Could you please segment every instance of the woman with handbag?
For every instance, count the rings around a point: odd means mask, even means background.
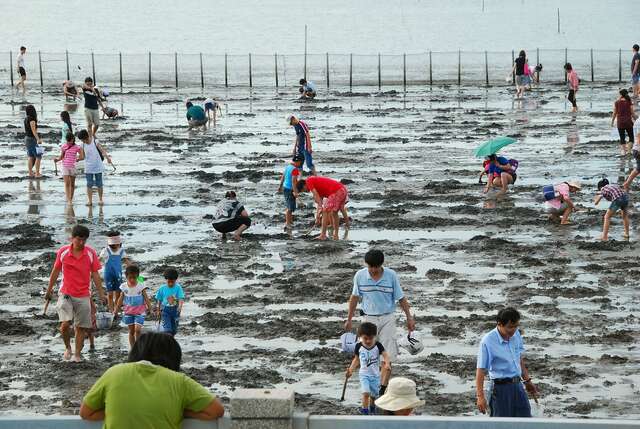
[[[38,122],[36,108],[30,104],[25,107],[25,112],[26,116],[24,120],[25,139],[25,143],[27,151],[28,161],[28,174],[30,178],[41,178],[40,167],[41,159],[44,152],[41,145],[42,144],[42,140],[38,132]],[[33,170],[35,166],[35,175]]]
[[[93,197],[93,187],[97,188],[99,200],[99,205],[103,205],[103,175],[104,169],[103,160],[106,158],[110,165],[112,164],[111,159],[105,148],[96,142],[95,138],[90,137],[86,130],[82,130],[78,133],[78,137],[82,142],[82,155],[85,160],[85,175],[87,183],[87,197],[88,199],[87,206],[91,207],[93,204],[92,195]]]

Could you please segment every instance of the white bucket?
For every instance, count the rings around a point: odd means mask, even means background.
[[[98,312],[96,315],[96,325],[98,329],[108,329],[111,327],[113,320],[114,316],[112,313],[108,312]]]

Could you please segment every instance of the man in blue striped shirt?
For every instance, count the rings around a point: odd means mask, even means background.
[[[524,347],[522,338],[519,331],[520,314],[516,309],[508,307],[501,310],[497,316],[497,327],[485,335],[480,342],[477,360],[476,385],[477,403],[478,408],[482,413],[486,413],[489,407],[490,417],[531,417],[530,404],[523,385],[530,394],[535,395],[536,389],[532,382],[524,362]],[[488,403],[485,397],[484,388],[484,379],[487,373],[490,377],[491,383],[489,387],[490,399]]]
[[[395,359],[398,351],[396,339],[396,323],[395,312],[397,301],[407,317],[407,327],[410,333],[415,330],[415,321],[411,314],[409,302],[402,292],[396,272],[388,268],[383,268],[384,258],[383,252],[375,248],[367,252],[364,259],[367,267],[360,270],[355,274],[352,294],[348,303],[348,316],[344,326],[345,331],[350,332],[352,328],[352,320],[358,303],[361,299],[361,312],[364,317],[363,322],[372,322],[378,327],[378,339],[389,354],[391,362]],[[391,371],[387,371],[381,382],[380,395],[384,394]]]

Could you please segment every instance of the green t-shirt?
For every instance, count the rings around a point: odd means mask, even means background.
[[[119,364],[108,369],[96,382],[82,400],[92,410],[105,409],[105,419],[103,428],[170,429],[180,429],[185,408],[198,413],[205,409],[215,397],[201,385],[184,374],[144,361],[140,362]]]
[[[205,113],[202,107],[198,105],[192,105],[192,106],[188,108],[186,116],[188,120],[203,120],[206,118]]]

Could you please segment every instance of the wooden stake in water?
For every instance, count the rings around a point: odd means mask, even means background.
[[[378,53],[378,85],[380,91],[381,89],[381,55],[382,54]]]
[[[485,10],[485,0],[482,0],[482,12],[486,11]]]
[[[225,87],[228,87],[228,55],[229,54],[225,53],[224,58],[224,71]]]
[[[306,81],[307,75],[307,25],[305,24],[304,44],[304,72],[303,76]]]
[[[248,62],[249,68],[249,86],[251,89],[252,85],[252,55],[253,54],[249,53],[249,64]]]
[[[560,11],[558,7],[557,9],[557,31],[559,35],[560,33]]]
[[[432,69],[432,52],[430,49],[429,54],[429,83],[431,87],[433,82]]]
[[[175,78],[175,86],[177,90],[178,88],[178,56],[176,51],[174,54]]]
[[[67,80],[70,80],[70,76],[69,59],[69,55],[68,51],[65,51],[66,63]]]
[[[203,54],[201,53],[199,54],[200,66],[200,72],[201,88],[204,89],[204,77],[203,58]]]
[[[152,84],[151,64],[151,52],[149,52],[148,55],[148,87],[151,88]]]
[[[326,56],[326,81],[327,89],[329,89],[330,85],[330,75],[329,58],[329,54],[327,51]]]
[[[91,60],[92,72],[92,76],[94,83],[95,85],[97,81],[96,82],[95,67],[94,53],[92,50],[91,55]]]
[[[14,84],[13,65],[13,54],[11,50],[9,53],[9,63],[10,79],[11,85],[13,88]]]
[[[591,81],[594,82],[594,64],[593,53],[593,49],[590,49],[590,53],[591,69]]]
[[[352,90],[353,78],[353,55],[351,52],[350,56],[349,69],[349,85],[350,91]]]
[[[486,51],[484,52],[485,56],[485,81],[487,87],[489,84],[489,77],[488,58],[488,52]]]
[[[274,68],[275,77],[275,85],[277,89],[279,87],[278,74],[278,56],[276,52],[274,55],[275,69]]]
[[[41,89],[42,91],[43,85],[43,77],[42,66],[41,53],[42,52],[38,51],[38,55],[39,73],[40,77]]]
[[[122,92],[123,84],[123,80],[122,61],[122,54],[120,51],[119,56],[119,74],[120,88]]]

